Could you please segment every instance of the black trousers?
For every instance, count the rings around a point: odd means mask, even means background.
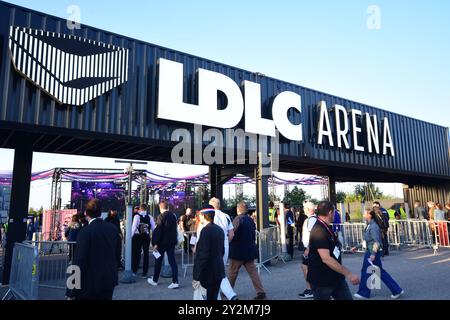
[[[161,270],[164,257],[164,253],[167,253],[168,260],[170,267],[171,265],[172,273],[172,283],[178,283],[178,267],[175,258],[175,246],[171,246],[170,248],[158,248],[158,252],[162,255],[155,261],[155,268],[154,272],[153,279],[154,282],[158,282]]]
[[[150,239],[150,235],[146,234],[134,234],[132,240],[132,272],[137,273],[140,263],[141,251],[143,251],[143,274],[147,276],[149,264],[149,253]]]
[[[292,257],[293,257],[294,251],[294,233],[292,228],[290,226],[291,230],[288,229],[287,236],[287,253]]]
[[[120,240],[116,250],[117,262],[117,266],[120,267],[122,266],[122,253],[123,239],[120,234]]]
[[[192,248],[190,243],[192,235],[193,234],[189,234],[188,236],[184,238],[185,240],[183,244],[184,253],[187,254],[189,249],[189,253],[192,253]]]
[[[314,300],[330,300],[332,296],[336,300],[353,300],[350,290],[347,283],[345,279],[341,279],[339,283],[332,287],[319,287],[312,284],[312,289],[314,297]]]
[[[210,301],[214,301],[218,300],[218,296],[220,289],[221,281],[220,281],[215,284],[209,286],[205,286],[205,287],[207,294],[207,300]]]

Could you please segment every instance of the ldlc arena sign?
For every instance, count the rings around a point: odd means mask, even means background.
[[[245,112],[245,132],[266,136],[275,137],[277,129],[286,139],[303,142],[302,123],[294,124],[288,119],[288,110],[292,108],[302,113],[302,99],[300,95],[291,91],[285,91],[278,94],[272,104],[272,114],[273,120],[262,118],[261,113],[261,89],[260,84],[245,80],[242,84],[243,94],[238,84],[230,78],[222,74],[199,68],[198,73],[198,105],[183,102],[183,64],[160,58],[159,63],[159,74],[158,107],[157,117],[161,119],[208,126],[226,129],[236,127],[240,122]],[[356,151],[395,156],[394,146],[388,118],[378,119],[376,115],[364,114],[359,110],[355,109],[348,110],[343,106],[336,104],[329,110],[325,101],[318,101],[317,144],[322,145],[326,144],[332,147],[351,149]],[[227,99],[227,107],[218,109],[218,92],[223,93]]]
[[[12,63],[17,72],[49,94],[57,103],[77,106],[81,106],[126,82],[128,78],[129,50],[115,46],[79,37],[33,29],[10,26],[9,45]],[[302,114],[302,96],[292,91],[280,92],[274,99],[272,105],[272,119],[263,118],[261,114],[261,84],[245,80],[242,84],[242,90],[235,81],[223,74],[198,68],[198,105],[183,102],[183,64],[161,58],[158,61],[159,66],[157,118],[162,119],[225,129],[237,127],[245,112],[245,133],[271,137],[277,137],[277,131],[287,139],[293,141],[303,141],[303,123],[293,124],[288,117],[288,111],[292,108]],[[355,109],[348,110],[343,106],[335,104],[332,108],[328,108],[325,101],[318,101],[317,144],[363,152],[395,156],[394,146],[388,118],[379,119],[374,115]],[[226,97],[227,105],[223,108],[218,109],[218,95],[219,91]]]

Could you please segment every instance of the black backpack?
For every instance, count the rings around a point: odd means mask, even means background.
[[[139,234],[149,234],[150,228],[150,219],[149,215],[147,215],[144,217],[140,216],[140,223],[138,228]]]

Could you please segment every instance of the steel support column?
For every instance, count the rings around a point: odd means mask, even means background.
[[[260,231],[264,229],[269,227],[269,210],[268,212],[269,190],[268,181],[269,175],[265,174],[266,173],[264,169],[270,168],[270,164],[268,165],[263,165],[261,153],[258,153],[258,164],[254,171],[254,178],[256,182],[256,200],[257,222],[257,227]]]
[[[223,201],[223,183],[221,177],[221,171],[222,171],[220,166],[209,166],[209,181],[210,185],[211,197],[215,197]]]
[[[12,256],[15,243],[24,241],[26,237],[26,227],[28,212],[30,190],[30,186],[32,171],[32,163],[33,153],[31,145],[22,145],[21,147],[15,149],[13,174],[11,190],[10,209],[9,213],[7,237],[3,276],[3,284],[9,283],[9,277],[11,269]]]
[[[336,188],[336,181],[334,177],[330,176],[328,178],[328,200],[335,206],[337,205]]]

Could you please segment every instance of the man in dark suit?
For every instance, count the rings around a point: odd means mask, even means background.
[[[112,300],[114,288],[118,283],[118,266],[117,247],[119,244],[120,238],[116,228],[113,224],[106,222],[100,218],[101,214],[101,202],[97,199],[92,199],[87,203],[86,210],[87,219],[89,224],[79,232],[77,240],[77,249],[73,265],[79,266],[81,274],[81,288],[74,290],[74,298],[77,300]]]
[[[196,253],[193,270],[193,285],[194,289],[198,288],[200,285],[206,289],[207,295],[207,300],[217,300],[220,287],[222,281],[225,277],[225,273],[223,260],[223,256],[225,252],[224,243],[224,232],[220,227],[214,224],[215,208],[211,205],[207,205],[201,210],[199,215],[200,221],[204,226],[201,231],[197,244]]]

